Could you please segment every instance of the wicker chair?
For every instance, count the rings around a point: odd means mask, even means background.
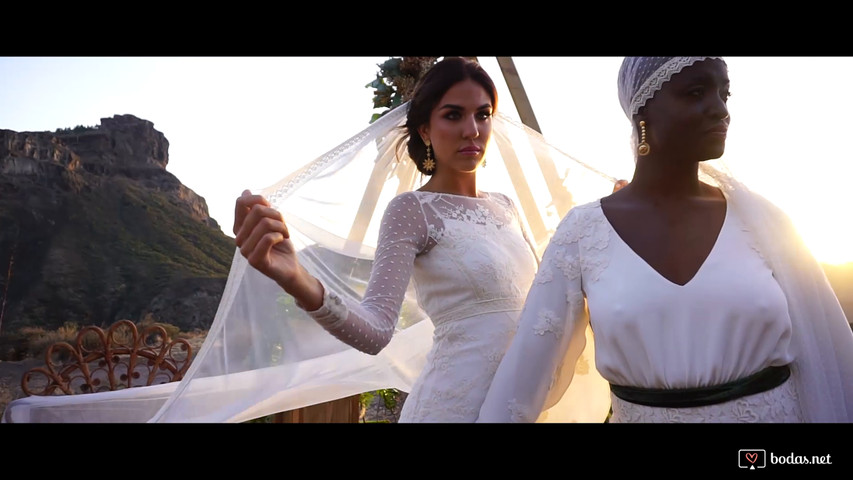
[[[128,320],[120,320],[106,330],[90,325],[80,330],[73,345],[67,342],[58,342],[49,346],[45,353],[45,365],[28,370],[22,377],[21,386],[24,393],[29,396],[72,395],[108,391],[180,381],[188,369],[193,357],[191,345],[184,339],[171,340],[163,327],[154,325],[145,327],[141,332],[134,323]],[[359,395],[349,397],[276,414],[269,420],[274,423],[358,423],[360,416]]]
[[[110,326],[106,331],[96,326],[88,326],[81,329],[73,346],[67,342],[58,342],[49,346],[45,353],[45,366],[32,368],[22,375],[21,386],[27,396],[69,395],[107,391],[179,381],[186,372],[192,359],[192,347],[185,339],[171,340],[163,327],[156,325],[145,326],[141,332],[131,320],[121,320]]]

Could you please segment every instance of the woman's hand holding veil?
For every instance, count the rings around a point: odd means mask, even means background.
[[[287,226],[280,212],[272,207],[262,195],[254,195],[246,189],[236,201],[233,231],[237,247],[251,266],[275,281],[286,291],[292,295],[305,310],[312,311],[322,307],[323,297],[323,288],[319,281],[308,273],[298,262],[295,249],[290,239]]]

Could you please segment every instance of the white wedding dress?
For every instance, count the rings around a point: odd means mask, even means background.
[[[595,335],[596,364],[601,375],[612,384],[655,389],[677,389],[717,385],[743,378],[769,366],[781,366],[796,361],[791,348],[792,325],[785,294],[738,213],[729,205],[716,243],[694,276],[682,286],[662,276],[626,244],[612,227],[597,200],[572,209],[557,230],[545,254],[520,321],[518,335],[496,375],[479,419],[483,422],[533,422],[538,416],[560,362],[574,362],[572,332],[590,325]],[[635,422],[803,422],[804,418],[795,386],[799,372],[796,368],[787,382],[773,389],[720,404],[687,408],[657,408],[630,403],[612,395],[612,423]]]
[[[338,339],[368,353],[377,353],[391,340],[410,277],[413,281],[419,305],[429,316],[434,326],[433,341],[424,366],[403,406],[399,422],[474,422],[492,377],[515,331],[517,318],[536,270],[537,259],[532,245],[522,228],[517,210],[509,197],[498,193],[481,192],[475,197],[414,191],[404,193],[391,200],[383,218],[373,271],[363,299],[359,304],[345,298],[325,285],[324,306],[309,314]]]

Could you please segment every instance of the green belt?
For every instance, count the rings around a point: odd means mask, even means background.
[[[768,367],[756,373],[741,379],[719,385],[706,387],[671,389],[650,389],[610,384],[611,391],[619,398],[632,403],[655,407],[676,408],[696,407],[721,403],[745,396],[767,391],[784,383],[790,377],[790,369],[788,365]]]

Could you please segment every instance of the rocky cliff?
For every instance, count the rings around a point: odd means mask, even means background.
[[[167,171],[169,140],[151,122],[128,114],[101,119],[100,126],[59,129],[55,132],[18,132],[0,129],[0,335],[28,325],[53,329],[67,322],[105,326],[123,318],[139,321],[146,317],[186,329],[206,329],[213,320],[234,252],[233,240],[222,233],[216,221],[209,216],[206,202]]]

